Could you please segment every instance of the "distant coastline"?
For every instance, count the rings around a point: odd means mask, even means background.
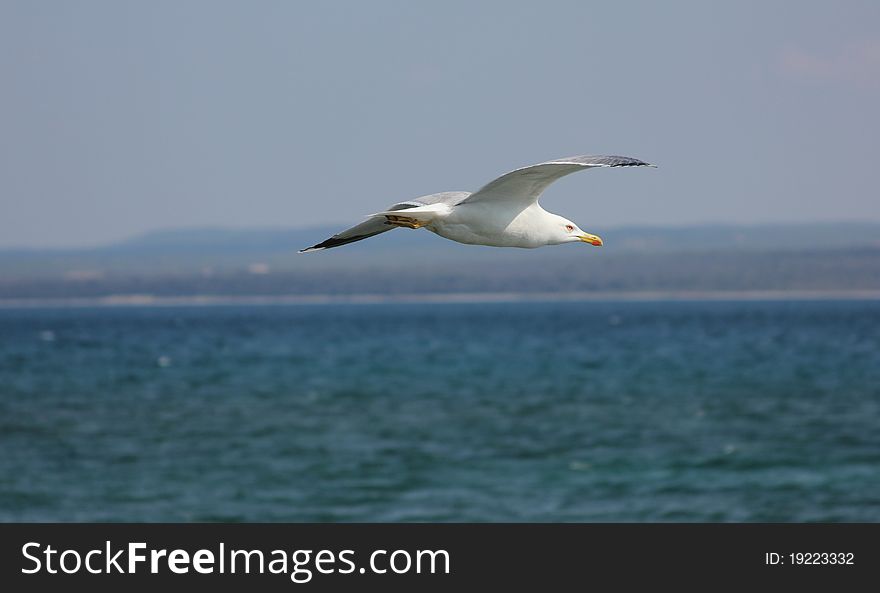
[[[174,230],[100,248],[72,250],[0,250],[0,307],[45,306],[126,306],[428,302],[489,302],[587,300],[638,300],[877,299],[880,292],[880,223],[830,223],[802,225],[610,229],[601,233],[608,246],[597,250],[574,245],[542,250],[506,250],[459,245],[422,232],[400,232],[355,246],[310,256],[297,255],[295,250],[333,232],[329,229],[254,230]]]
[[[98,297],[0,299],[0,309],[40,308],[147,307],[165,307],[306,305],[415,303],[482,303],[616,301],[628,302],[649,301],[824,301],[847,300],[880,300],[880,290],[731,290],[727,291],[663,291],[529,292],[479,292],[404,294],[361,294],[335,295],[331,294],[299,295],[188,295],[172,296],[141,294],[113,295]]]

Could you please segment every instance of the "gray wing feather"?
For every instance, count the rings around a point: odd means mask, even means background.
[[[300,253],[316,251],[340,246],[359,241],[397,228],[387,224],[384,216],[373,216],[359,224],[334,235],[324,241],[313,246],[300,250]],[[438,203],[445,203],[452,205],[459,203],[468,196],[470,192],[443,192],[424,196],[392,205],[386,210],[395,211]]]
[[[311,252],[340,246],[365,239],[393,229],[394,227],[385,224],[385,218],[372,217],[359,224],[334,235],[322,242],[310,247],[300,250],[300,253]]]
[[[450,192],[442,192],[423,196],[393,205],[389,210],[397,210],[414,207],[429,205],[439,203],[444,203],[453,206],[465,200],[471,192],[455,191]]]
[[[624,166],[644,166],[655,167],[655,165],[630,157],[609,155],[581,155],[548,161],[551,163],[572,163],[587,166],[619,167]]]
[[[533,204],[550,184],[562,177],[580,170],[598,167],[655,166],[631,157],[607,155],[582,155],[558,159],[517,169],[495,179],[472,194],[460,203],[471,203],[502,199],[512,202],[520,202],[523,208]]]

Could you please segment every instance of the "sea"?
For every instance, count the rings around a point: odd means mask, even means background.
[[[510,522],[880,522],[880,300],[728,301],[633,301],[320,304],[7,308],[0,310],[0,521]]]

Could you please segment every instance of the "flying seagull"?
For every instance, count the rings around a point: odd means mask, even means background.
[[[620,156],[588,155],[564,158],[519,168],[497,178],[473,193],[460,191],[436,193],[394,204],[386,210],[371,215],[363,222],[299,252],[305,253],[341,246],[368,238],[399,227],[414,229],[425,228],[443,237],[460,243],[501,247],[533,248],[572,242],[583,242],[598,246],[603,244],[601,237],[585,232],[570,220],[544,210],[538,202],[539,197],[550,184],[562,177],[580,170],[601,167],[655,166],[637,159]]]

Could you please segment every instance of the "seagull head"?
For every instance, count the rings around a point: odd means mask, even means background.
[[[557,217],[559,221],[554,221],[554,233],[555,243],[558,244],[573,242],[582,242],[597,246],[603,246],[603,240],[598,236],[586,232],[581,229],[573,222],[561,217]]]

